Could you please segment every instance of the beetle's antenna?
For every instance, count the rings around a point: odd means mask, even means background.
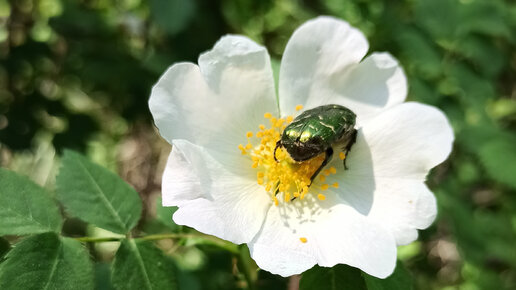
[[[278,140],[276,143],[276,145],[273,153],[274,159],[276,162],[279,162],[276,157],[276,152],[279,146],[280,148],[281,144],[281,140]]]

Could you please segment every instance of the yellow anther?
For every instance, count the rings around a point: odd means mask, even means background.
[[[334,188],[338,188],[339,186],[338,182],[336,182],[332,185]]]
[[[344,152],[340,152],[339,154],[339,158],[342,160],[344,160],[346,158],[346,154]]]
[[[291,123],[293,120],[294,119],[293,116],[287,116],[287,120],[286,118],[287,123]]]
[[[240,143],[238,147],[241,151],[242,156],[243,155],[247,154],[247,153],[243,145],[241,144]]]
[[[296,111],[299,111],[303,109],[303,105],[297,105],[295,108]]]
[[[322,201],[326,199],[326,196],[322,194],[318,194],[317,197],[318,199]]]
[[[269,120],[270,127],[265,127],[265,125],[259,125],[260,130],[255,133],[251,132],[245,132],[248,139],[248,144],[238,146],[243,154],[249,154],[252,162],[252,168],[257,168],[256,177],[256,182],[260,185],[269,193],[274,204],[277,205],[281,202],[297,202],[310,193],[311,178],[318,169],[326,156],[323,154],[302,162],[295,162],[287,153],[285,149],[281,148],[277,148],[276,144],[280,139],[286,126],[286,122],[292,122],[293,117],[279,118],[273,117],[271,113],[267,113],[263,116]],[[326,169],[319,177],[322,183],[325,181],[325,175],[331,174],[331,169]],[[249,138],[256,135],[257,140]],[[278,198],[280,193],[284,196]],[[319,184],[316,188],[320,188]]]
[[[300,237],[299,240],[303,243],[307,243],[307,238],[305,237]]]
[[[336,171],[337,173],[335,166],[334,168],[333,166],[329,168],[331,174],[336,174]]]
[[[329,187],[329,185],[328,184],[324,184],[321,186],[321,190],[323,190],[323,191],[328,189]]]

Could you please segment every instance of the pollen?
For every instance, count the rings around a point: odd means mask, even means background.
[[[346,154],[344,152],[340,152],[339,155],[340,160],[344,160],[346,158]]]
[[[336,168],[332,167],[322,170],[318,177],[312,181],[311,178],[321,165],[325,158],[325,154],[323,153],[306,161],[301,162],[297,162],[293,160],[285,149],[281,147],[276,148],[276,144],[280,139],[283,132],[288,125],[294,119],[291,115],[284,118],[276,118],[270,113],[265,113],[264,117],[268,123],[268,126],[261,124],[256,132],[245,132],[249,143],[237,145],[243,155],[249,156],[252,162],[251,167],[256,169],[256,182],[263,187],[270,196],[272,201],[277,206],[280,202],[289,203],[304,200],[308,194],[312,194],[319,200],[324,201],[327,197],[319,192],[329,189],[330,184],[323,184],[328,176],[337,172]],[[301,238],[302,243],[306,242],[306,238]],[[302,105],[295,108],[302,109]],[[250,138],[253,136],[257,138]]]
[[[299,111],[303,109],[303,105],[297,105],[295,108],[296,111]]]
[[[303,243],[307,243],[307,238],[305,237],[300,237],[299,240]]]

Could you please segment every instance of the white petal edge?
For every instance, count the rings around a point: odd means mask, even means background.
[[[345,73],[350,66],[358,63],[368,51],[369,45],[364,35],[358,30],[352,27],[346,22],[332,17],[322,16],[306,22],[295,31],[287,44],[281,63],[279,79],[279,95],[281,112],[283,116],[293,114],[297,104],[309,104],[316,103],[315,99],[326,98],[320,90],[325,86],[328,79],[335,75]]]
[[[430,169],[443,162],[451,152],[454,136],[453,131],[445,115],[435,107],[413,102],[408,102],[396,106],[386,111],[362,128],[363,135],[371,155],[375,177],[385,178],[389,177],[424,180]]]
[[[212,152],[232,155],[239,143],[247,144],[246,131],[256,130],[263,121],[263,113],[268,112],[278,115],[278,107],[275,96],[274,84],[269,56],[265,48],[245,37],[229,35],[221,38],[215,45],[213,49],[199,56],[199,66],[191,63],[179,63],[172,66],[165,72],[153,88],[149,102],[149,106],[160,133],[170,144],[173,139],[184,139],[208,149],[218,159],[218,155]]]
[[[162,196],[164,206],[179,206],[173,217],[174,221],[178,224],[192,227],[201,232],[219,237],[237,244],[245,243],[251,241],[262,225],[271,202],[270,196],[254,180],[235,175],[229,171],[209,154],[206,150],[185,140],[174,140],[172,151],[167,162],[162,181]]]
[[[313,211],[313,208],[306,208],[303,212],[291,203],[286,206],[280,205],[271,207],[263,227],[256,237],[249,245],[251,255],[260,268],[285,277],[301,273],[316,264],[327,267],[331,267],[337,264],[346,264],[358,268],[371,275],[381,278],[385,278],[393,272],[396,262],[396,246],[395,241],[390,232],[363,216],[347,205],[338,204],[328,208],[323,208]],[[302,243],[299,237],[305,237],[308,242]],[[319,201],[312,201],[312,206]]]
[[[341,104],[351,109],[357,116],[357,126],[361,126],[382,112],[405,101],[408,89],[407,80],[404,72],[397,60],[388,53],[374,53],[367,57],[359,64],[350,69],[349,74],[334,75],[330,80],[329,86],[331,91],[327,93],[327,103]],[[307,107],[311,107],[317,104],[307,104]]]
[[[348,156],[347,163],[349,170],[343,170],[341,161],[336,158],[328,165],[337,168],[337,174],[328,178],[327,183],[339,182],[339,189],[329,189],[327,196],[338,196],[342,202],[348,204],[392,232],[398,245],[408,244],[417,238],[417,229],[426,229],[433,221],[437,213],[436,199],[424,183],[429,170],[446,159],[450,153],[454,137],[452,129],[443,113],[439,110],[433,107],[416,103],[404,103],[384,112],[359,131],[359,135]]]

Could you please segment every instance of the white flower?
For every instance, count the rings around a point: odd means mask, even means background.
[[[156,124],[162,136],[173,145],[163,177],[163,205],[180,207],[173,216],[175,222],[238,244],[247,243],[253,258],[262,269],[285,276],[301,273],[316,264],[329,267],[341,263],[357,267],[371,275],[382,278],[392,274],[396,261],[396,246],[410,243],[417,238],[417,230],[429,227],[436,215],[436,200],[425,184],[425,178],[430,169],[444,161],[450,153],[453,140],[452,129],[442,112],[433,107],[413,102],[403,103],[407,93],[406,77],[395,59],[387,53],[373,53],[367,57],[368,43],[363,34],[343,21],[328,17],[319,17],[304,24],[297,29],[288,43],[281,64],[277,103],[269,56],[265,48],[242,36],[226,36],[219,40],[213,49],[201,55],[197,65],[190,63],[177,63],[170,67],[153,88],[149,103]],[[338,153],[309,188],[305,182],[321,158],[303,163],[307,171],[301,172],[298,165],[292,165],[283,151],[279,150],[280,163],[271,162],[271,152],[282,128],[299,113],[300,106],[309,109],[326,104],[341,104],[357,114],[358,137],[347,157]],[[345,171],[342,162],[344,156],[349,169]],[[279,184],[281,191],[276,195],[274,189]]]

